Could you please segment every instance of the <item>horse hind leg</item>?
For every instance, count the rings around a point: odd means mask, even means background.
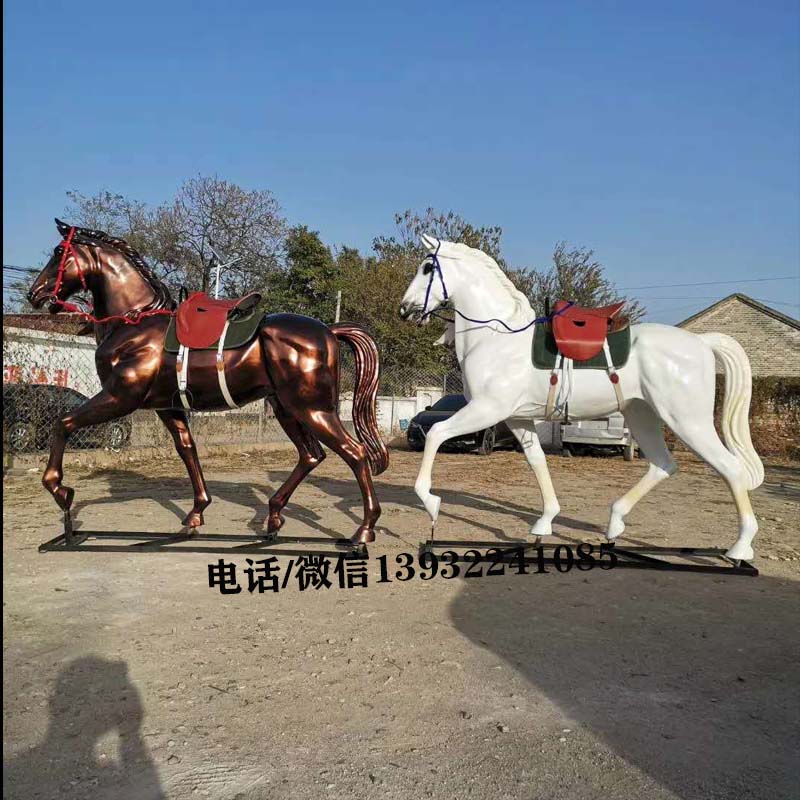
[[[311,436],[298,421],[281,406],[279,402],[273,401],[272,405],[278,422],[296,447],[298,452],[298,463],[290,474],[269,500],[269,510],[267,536],[271,537],[277,534],[285,521],[281,513],[295,490],[308,474],[325,459],[325,453],[318,441]]]
[[[203,512],[211,502],[199,460],[195,443],[190,428],[186,412],[178,409],[164,409],[156,412],[159,417],[173,438],[176,451],[186,467],[194,491],[194,504],[192,509],[182,522],[183,527],[196,528],[204,524]]]
[[[664,441],[662,421],[649,405],[640,400],[633,400],[626,407],[624,413],[626,424],[631,434],[650,463],[646,473],[633,488],[612,504],[610,518],[606,535],[611,542],[621,535],[625,528],[624,518],[643,497],[659,484],[677,471],[677,466]]]
[[[752,541],[758,530],[758,524],[751,505],[747,485],[747,473],[744,464],[724,446],[714,427],[713,420],[709,414],[707,419],[698,420],[687,416],[682,419],[665,419],[673,431],[688,447],[717,471],[728,485],[736,505],[738,516],[738,536],[736,541],[726,553],[727,557],[733,560],[751,560],[754,555]]]
[[[354,544],[365,544],[375,540],[374,528],[381,512],[374,488],[367,458],[366,447],[349,435],[335,411],[323,411],[303,410],[301,421],[304,427],[310,430],[321,442],[339,455],[352,470],[361,490],[364,512],[363,521],[351,539]]]

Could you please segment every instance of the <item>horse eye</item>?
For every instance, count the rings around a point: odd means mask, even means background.
[[[432,264],[429,262],[424,265],[423,270],[423,275],[427,275],[431,273],[433,268]]]

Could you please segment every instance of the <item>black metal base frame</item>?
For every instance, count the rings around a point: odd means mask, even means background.
[[[613,543],[604,543],[603,553],[612,554],[617,558],[613,568],[642,569],[727,575],[742,575],[754,577],[759,575],[758,569],[748,561],[734,561],[725,556],[725,551],[717,548],[671,547],[650,545],[640,546],[623,546]],[[503,542],[438,540],[430,539],[420,544],[419,553],[441,554],[444,550],[457,553],[457,561],[464,562],[481,561],[507,563],[519,562],[519,547],[526,551],[522,561],[527,565],[563,566],[564,560],[554,558],[554,550],[567,543],[574,551],[577,545],[563,542],[538,543],[529,541],[521,541],[514,543]],[[599,571],[607,570],[611,559],[604,563]],[[596,544],[594,555],[599,556],[600,546]],[[535,550],[539,547],[543,548],[542,558]],[[473,551],[473,555],[465,557],[466,551]],[[479,558],[474,555],[475,551],[481,554]],[[480,552],[489,549],[492,553]],[[665,557],[674,557],[668,561]]]
[[[256,534],[205,534],[187,531],[177,534],[158,532],[73,530],[71,519],[65,515],[64,532],[39,546],[38,552],[59,552],[190,553],[248,554],[286,556],[318,555],[337,558],[341,556],[368,557],[366,544],[354,543],[349,538],[333,538],[325,536],[277,536],[270,538]]]

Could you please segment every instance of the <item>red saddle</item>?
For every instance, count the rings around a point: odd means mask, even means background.
[[[176,335],[180,344],[193,349],[201,349],[211,347],[220,339],[227,321],[238,316],[244,316],[253,310],[261,300],[261,294],[251,293],[241,298],[231,299],[213,299],[203,292],[195,292],[179,305],[176,314]]]
[[[628,319],[620,314],[625,301],[598,308],[586,308],[574,305],[568,307],[568,301],[560,300],[555,303],[552,328],[558,351],[566,357],[576,361],[586,361],[598,355],[602,349],[608,333],[624,328],[628,323]]]

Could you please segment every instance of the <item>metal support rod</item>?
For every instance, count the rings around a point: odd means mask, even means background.
[[[73,531],[71,526],[67,526],[65,518],[65,529],[61,534],[39,546],[39,552],[68,552],[181,553],[253,554],[284,556],[319,555],[334,558],[341,556],[367,558],[369,553],[365,544],[353,542],[349,539],[323,536],[276,536],[268,538],[254,534],[171,534],[158,532],[124,531]]]
[[[712,548],[644,546],[629,546],[609,545],[604,552],[609,555],[613,554],[616,564],[610,569],[643,569],[663,571],[700,573],[722,575],[737,575],[755,577],[759,575],[758,568],[746,561],[733,562],[725,556],[725,550]],[[434,540],[432,531],[430,539],[420,544],[419,554],[446,550],[454,552],[458,562],[490,562],[500,564],[521,563],[538,566],[555,566],[559,572],[564,562],[556,556],[556,551],[563,543],[550,543],[542,545],[530,541],[504,542]],[[667,555],[679,556],[689,561],[668,560],[661,557]],[[542,554],[537,553],[537,547],[543,547]],[[610,567],[604,566],[599,571],[607,571]],[[520,560],[519,550],[525,551]],[[466,557],[469,551],[475,556]],[[491,550],[485,554],[480,550]]]

